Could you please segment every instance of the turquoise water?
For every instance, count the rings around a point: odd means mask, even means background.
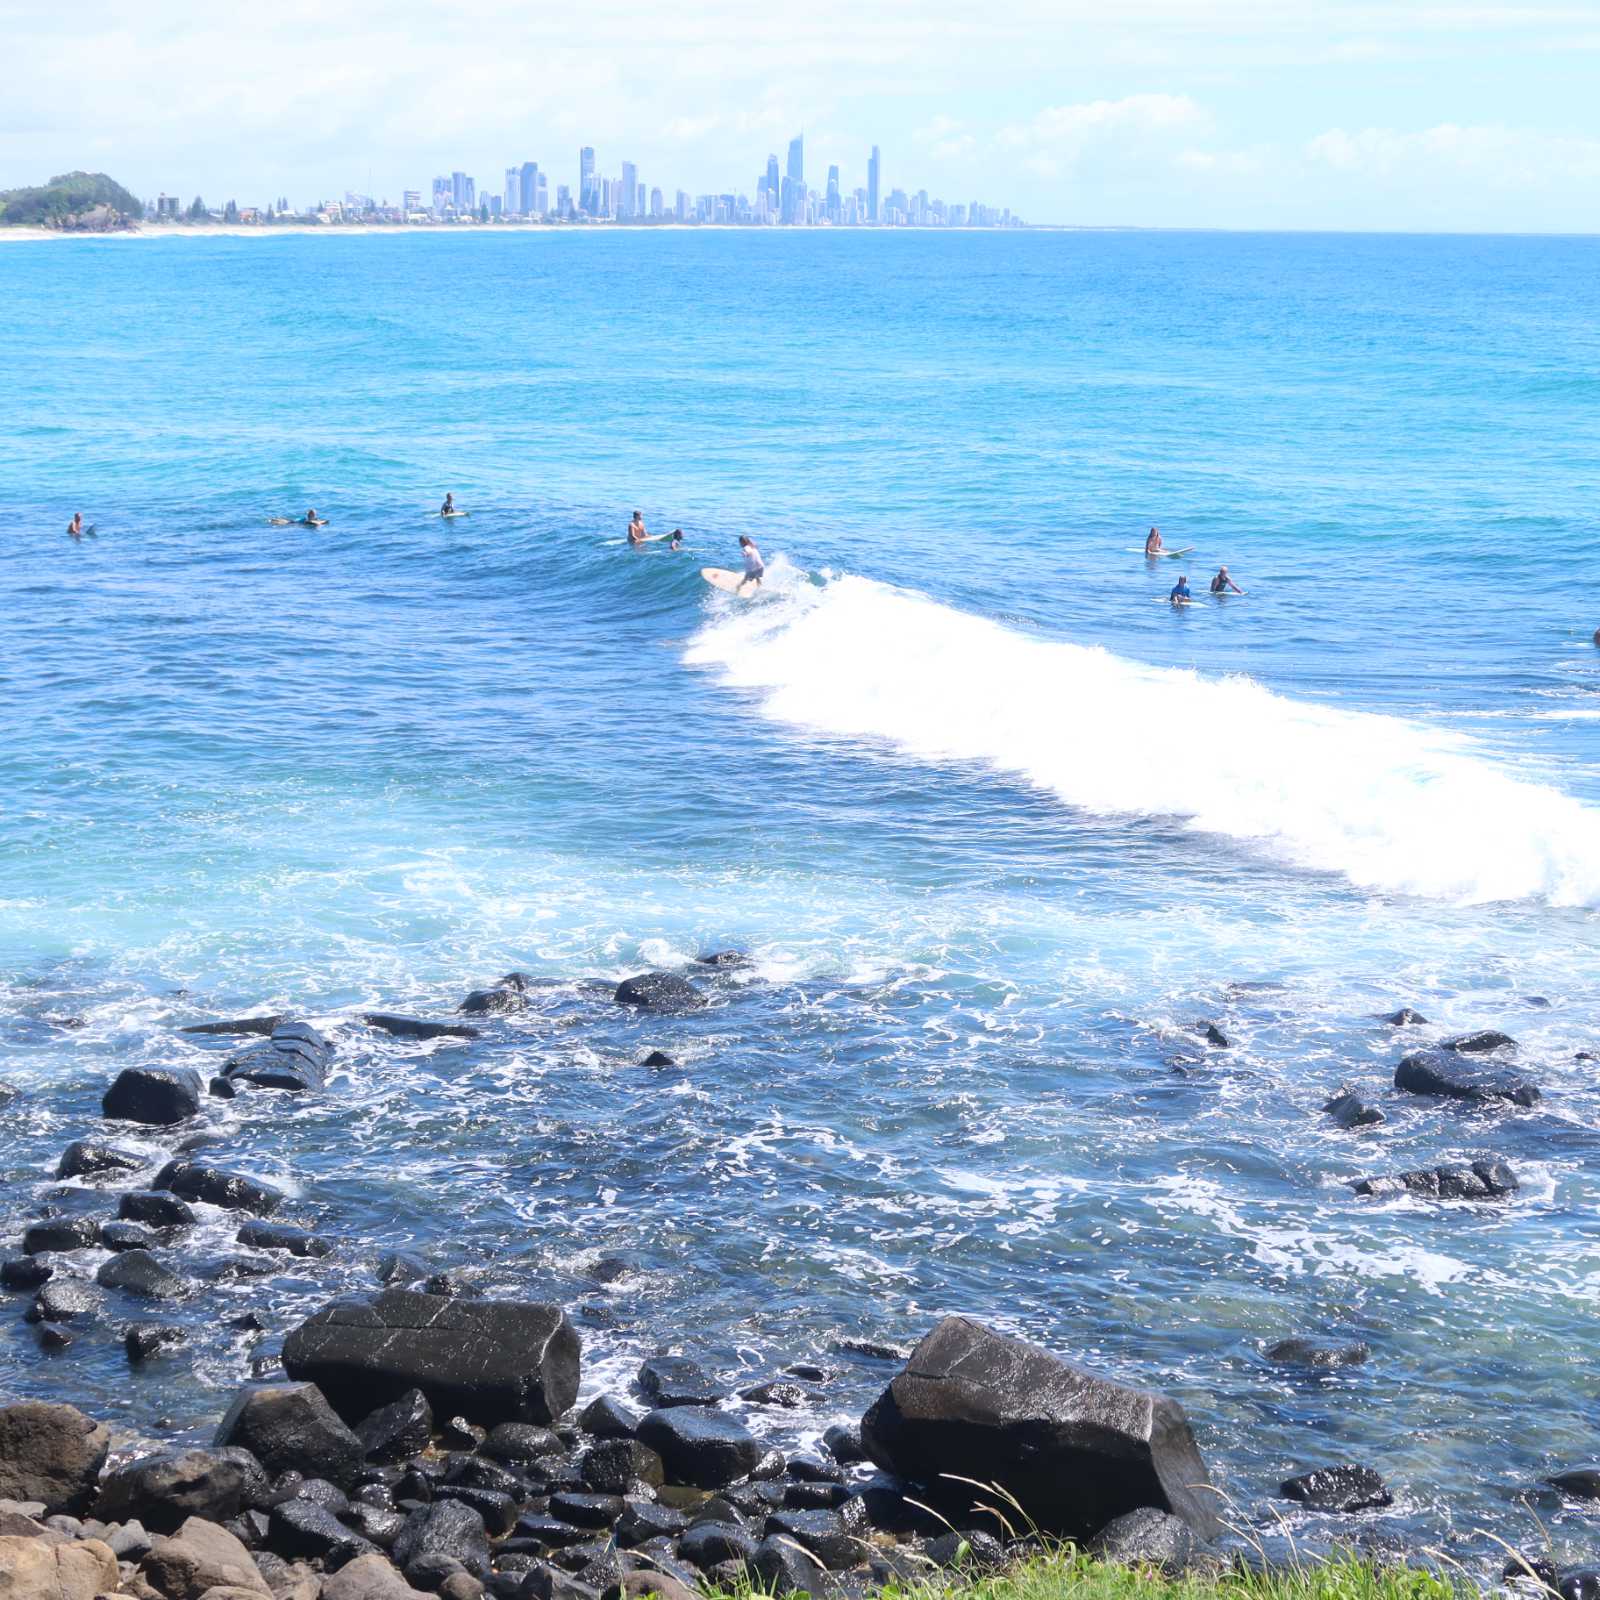
[[[0,1334],[0,1386],[68,1395],[144,1434],[200,1429],[281,1330],[395,1246],[584,1310],[591,1389],[673,1343],[744,1383],[847,1337],[913,1339],[942,1311],[963,1310],[1182,1397],[1221,1482],[1255,1516],[1287,1472],[1353,1457],[1380,1467],[1399,1502],[1378,1524],[1475,1547],[1533,1536],[1521,1493],[1594,1452],[1598,1093],[1582,1048],[1600,1048],[1600,610],[1591,579],[1600,434],[1597,241],[1087,234],[415,236],[69,241],[0,249],[1,507],[0,1018],[5,1238],[47,1197],[59,1148],[95,1128],[99,1092],[122,1064],[217,1057],[177,1025],[251,1009],[296,1009],[330,1026],[361,1008],[438,1013],[510,967],[542,979],[531,1009],[470,1045],[406,1045],[345,1026],[339,1080],[316,1102],[252,1096],[213,1109],[229,1161],[292,1188],[296,1215],[345,1241],[329,1261],[243,1278],[220,1216],[186,1257],[196,1326],[256,1305],[272,1327],[264,1346],[208,1337],[196,1359],[129,1377],[115,1333],[139,1312],[115,1304],[60,1357],[43,1356],[16,1303]],[[1503,1026],[1547,1099],[1505,1116],[1404,1101],[1386,1088],[1400,1045],[1372,1016],[1404,1003],[1432,1019],[1407,1041]],[[1492,1153],[1518,1169],[1519,1198],[1496,1209],[1356,1201],[1347,1179]],[[618,977],[736,945],[751,969],[704,980],[716,1004],[694,1018],[641,1022],[606,998]],[[889,1368],[835,1353],[838,1375],[803,1414],[758,1420],[790,1442],[870,1399]],[[1370,1342],[1369,1364],[1311,1380],[1266,1364],[1262,1343],[1300,1333]],[[751,531],[771,566],[762,599],[743,605],[699,583]],[[1179,570],[1198,588],[1224,560],[1249,594],[1176,613],[1161,600]],[[1358,1137],[1319,1114],[1340,1082],[1378,1098],[1390,1121]],[[689,549],[619,543],[632,507]],[[1138,552],[1152,521],[1192,559],[1147,565]],[[1206,1051],[1196,1020],[1217,1021],[1236,1047]],[[99,536],[75,546],[60,531],[77,508]],[[268,525],[316,505],[325,531]],[[472,517],[431,517],[448,488]],[[1583,1522],[1541,1502],[1562,1540]],[[660,1045],[682,1070],[636,1065]]]

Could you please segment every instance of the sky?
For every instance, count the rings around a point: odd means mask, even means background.
[[[766,158],[803,130],[811,187],[837,162],[845,190],[863,185],[871,145],[882,147],[884,187],[1009,207],[1032,222],[1101,226],[1593,232],[1600,229],[1600,0],[1574,4],[1357,3],[1347,0],[697,0],[693,8],[617,0],[251,0],[0,1],[9,62],[0,113],[0,188],[76,168],[106,171],[137,193],[255,204],[283,194],[298,206],[354,190],[393,199],[457,168],[498,192],[506,166],[528,160],[576,188],[578,146],[592,143],[606,175],[628,160],[665,193],[750,192]]]

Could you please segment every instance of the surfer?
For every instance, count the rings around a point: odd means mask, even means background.
[[[314,507],[310,508],[301,520],[301,525],[309,527],[317,527],[326,525],[327,519],[320,518]]]
[[[681,528],[675,528],[672,532],[669,539],[669,549],[676,552],[682,548],[683,540],[683,534]]]
[[[75,512],[66,530],[69,535],[73,540],[82,542],[83,530],[81,512]]]
[[[452,491],[447,493],[439,514],[442,517],[449,517],[457,514]]]
[[[1145,553],[1147,557],[1157,556],[1162,553],[1163,545],[1162,537],[1158,528],[1152,527],[1149,532],[1145,546]]]
[[[741,593],[747,584],[759,586],[765,571],[764,563],[757,547],[752,539],[748,536],[741,535],[739,539],[740,551],[744,566],[744,574],[735,593]]]
[[[1218,595],[1230,592],[1241,594],[1245,593],[1230,577],[1226,566],[1222,565],[1211,581],[1209,587],[1211,593]]]
[[[1186,575],[1181,575],[1169,594],[1169,600],[1175,605],[1190,603],[1192,595],[1187,583]]]
[[[648,540],[645,524],[640,511],[635,508],[627,533],[629,545],[640,545]]]

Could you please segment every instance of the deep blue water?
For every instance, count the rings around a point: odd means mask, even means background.
[[[50,1195],[60,1147],[98,1128],[98,1095],[123,1064],[220,1059],[225,1044],[176,1035],[179,1024],[252,1010],[297,1010],[329,1026],[369,1008],[437,1014],[511,967],[544,979],[530,1010],[471,1045],[406,1045],[341,1025],[341,1077],[317,1101],[255,1095],[211,1109],[228,1161],[294,1189],[294,1214],[344,1241],[335,1258],[241,1281],[220,1213],[188,1255],[199,1357],[129,1376],[116,1332],[143,1312],[114,1302],[63,1356],[45,1357],[16,1300],[0,1325],[0,1389],[70,1396],[145,1437],[205,1428],[248,1368],[252,1347],[215,1320],[256,1305],[277,1334],[396,1246],[480,1275],[486,1288],[583,1305],[591,1390],[661,1345],[695,1350],[733,1382],[821,1352],[838,1371],[810,1412],[762,1421],[788,1440],[862,1408],[891,1368],[826,1352],[840,1336],[913,1340],[943,1311],[964,1310],[1182,1398],[1221,1483],[1255,1517],[1286,1473],[1351,1457],[1380,1467],[1399,1501],[1378,1523],[1476,1548],[1535,1536],[1522,1493],[1596,1453],[1600,1090],[1577,1050],[1600,1046],[1600,606],[1593,584],[1600,463],[1600,240],[1097,234],[596,234],[59,241],[0,248],[0,689],[0,1075],[23,1092],[0,1112],[4,1238]],[[1393,1093],[1400,1042],[1372,1016],[1405,1002],[1431,1018],[1405,1042],[1503,1026],[1547,1096],[1533,1111],[1475,1114]],[[1347,1179],[1493,1153],[1513,1163],[1523,1189],[1498,1208],[1357,1201]],[[756,957],[694,1018],[641,1022],[606,998],[618,977],[732,945]],[[1265,1363],[1262,1344],[1298,1332],[1371,1343],[1367,1365],[1309,1379]],[[712,594],[695,569],[734,561],[737,534],[754,533],[772,569],[754,604]],[[1199,588],[1224,560],[1249,594],[1176,613],[1161,600],[1179,569]],[[1352,1136],[1319,1114],[1340,1082],[1376,1097],[1390,1121]],[[690,548],[620,544],[632,507]],[[1541,1501],[1563,1549],[1586,1554],[1583,1517]],[[1193,558],[1147,565],[1138,552],[1151,522]],[[1216,1020],[1236,1047],[1205,1050],[1196,1020]],[[60,531],[77,508],[99,535],[75,546]],[[316,505],[325,531],[268,525]],[[448,488],[473,515],[431,517]],[[682,1070],[636,1065],[660,1045]]]

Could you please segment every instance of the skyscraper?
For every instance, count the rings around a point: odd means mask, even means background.
[[[515,167],[506,168],[503,207],[504,214],[516,214],[524,210],[521,201],[521,193],[519,169]]]
[[[593,147],[581,147],[580,155],[579,209],[586,214],[595,214],[598,210],[598,185],[596,180],[595,153]]]
[[[528,161],[523,163],[519,172],[519,210],[525,214],[532,215],[540,210],[537,191],[539,186],[540,177],[537,162]]]
[[[873,145],[868,165],[867,213],[869,221],[873,223],[880,222],[880,155],[879,146]]]
[[[839,169],[837,165],[830,165],[828,172],[828,180],[826,194],[826,216],[831,222],[838,223],[841,219],[841,203]]]
[[[639,189],[636,164],[624,161],[622,165],[621,186],[616,211],[618,218],[624,220],[631,220],[636,214],[636,196]]]
[[[781,197],[781,186],[778,162],[775,154],[769,154],[766,170],[766,186],[768,197],[768,207],[772,214],[778,215]]]
[[[442,211],[454,207],[454,192],[451,178],[445,174],[434,178],[432,185],[432,206],[435,211]]]

